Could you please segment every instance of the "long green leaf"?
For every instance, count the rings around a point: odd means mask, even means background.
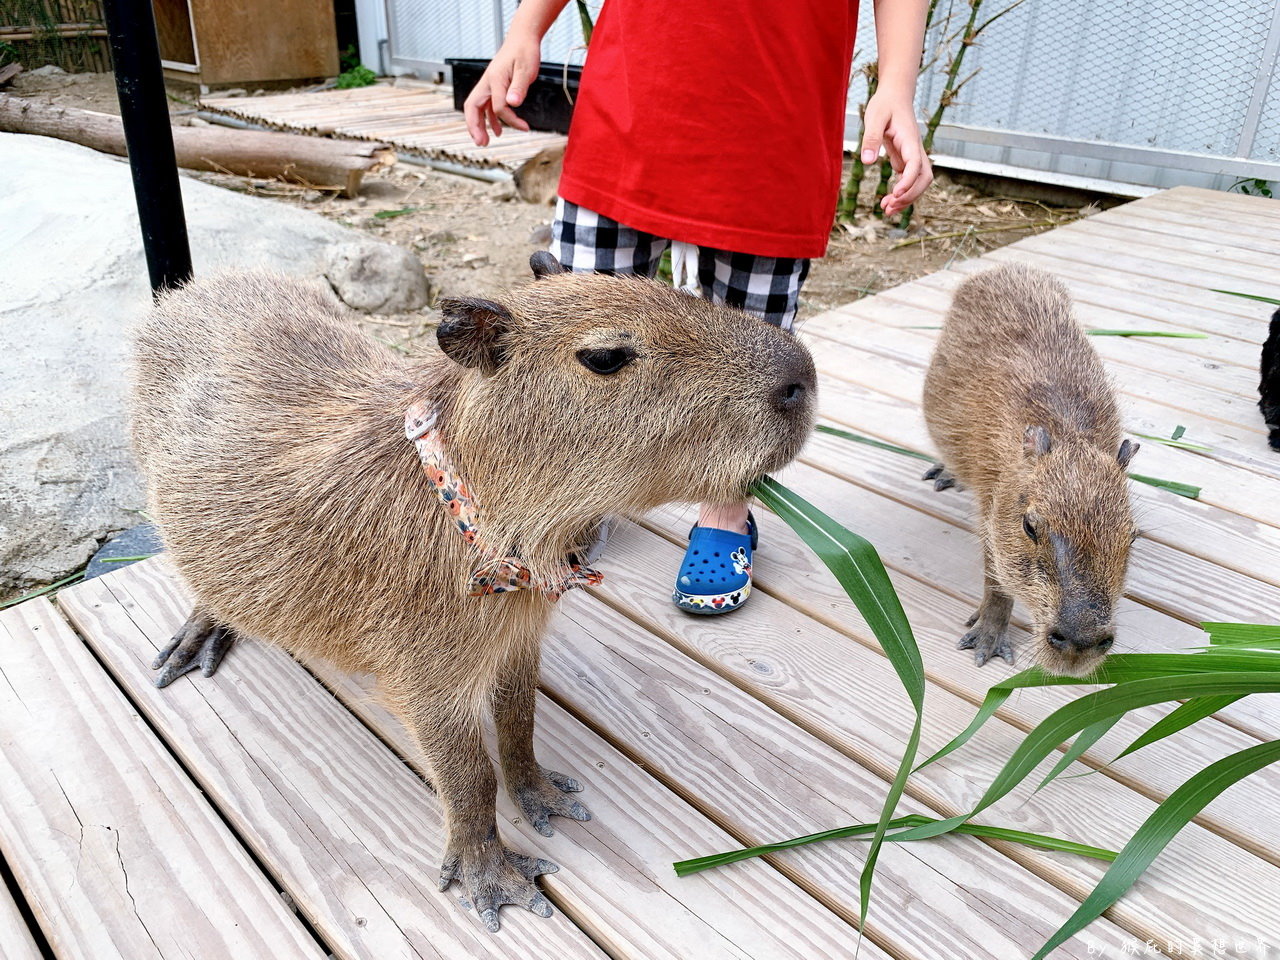
[[[674,866],[677,875],[682,877],[708,869],[820,841],[863,837],[874,832],[878,824],[857,824],[795,838],[784,842],[755,846],[734,851],[677,862]],[[1116,852],[1047,835],[977,824],[964,824],[955,831],[963,834],[1020,843],[1045,849],[1076,854],[1109,861],[1115,858]],[[895,830],[937,822],[935,818],[918,815],[908,815],[888,821],[888,829]],[[884,842],[896,842],[897,834],[886,833]]]
[[[1214,288],[1210,291],[1270,304],[1280,306],[1280,299],[1273,298],[1265,296],[1250,294],[1227,290]]]
[[[1260,641],[1269,641],[1280,640],[1280,625],[1272,624],[1254,624],[1227,622],[1201,622],[1200,627],[1209,634],[1211,644],[1222,645],[1244,644]]]
[[[819,424],[815,426],[816,431],[900,454],[929,462],[935,462],[936,458],[924,453],[850,432],[823,424]]]
[[[10,607],[52,592],[64,586],[81,579],[85,572],[81,570],[46,586],[0,603],[0,610]]]
[[[1036,788],[1037,791],[1044,788],[1061,774],[1093,745],[1110,731],[1123,715],[1116,716],[1102,720],[1084,729],[1075,739],[1070,747]]]
[[[1158,721],[1121,751],[1112,762],[1117,761],[1153,743],[1171,736],[1185,728],[1224,709],[1241,698],[1237,696],[1226,695],[1213,697],[1201,697],[1187,701]]]
[[[1133,435],[1140,438],[1160,443],[1174,448],[1203,453],[1212,452],[1212,447],[1205,445],[1182,440],[1177,436],[1169,438],[1135,432]]]
[[[1129,478],[1135,481],[1150,485],[1190,499],[1198,499],[1202,491],[1200,487],[1178,481],[1174,481],[1133,473],[1128,473]]]
[[[1119,900],[1177,833],[1214,799],[1232,785],[1256,771],[1280,759],[1280,740],[1248,748],[1212,764],[1189,779],[1156,808],[1125,846],[1099,883],[1075,912],[1037,952],[1031,960],[1042,960],[1052,951],[1090,924]]]
[[[1150,330],[1106,329],[1089,329],[1085,331],[1088,335],[1099,336],[1193,339],[1207,339],[1208,335],[1201,332],[1156,331]]]
[[[1280,692],[1280,672],[1271,673],[1225,672],[1186,675],[1178,678],[1160,677],[1120,684],[1110,689],[1093,692],[1060,708],[1029,732],[970,813],[907,830],[900,839],[915,839],[942,835],[991,806],[1012,791],[1055,749],[1068,738],[1096,722],[1151,704],[1201,696],[1232,695],[1240,696],[1251,693]]]
[[[878,553],[870,542],[851,532],[773,478],[766,476],[756,483],[753,492],[800,536],[835,576],[866,621],[901,681],[915,712],[913,728],[897,772],[889,790],[869,848],[860,880],[860,926],[865,925],[875,867],[883,840],[917,756],[922,724],[925,687],[923,664],[911,627]]]

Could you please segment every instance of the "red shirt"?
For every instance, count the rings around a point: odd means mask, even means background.
[[[637,229],[700,246],[773,257],[812,258],[825,253],[841,180],[846,95],[857,22],[857,0],[606,0],[594,30],[574,112],[560,186],[561,197]]]

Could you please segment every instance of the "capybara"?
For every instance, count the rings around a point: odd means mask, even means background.
[[[1273,449],[1280,450],[1280,308],[1271,317],[1269,333],[1262,350],[1261,359],[1261,376],[1259,388],[1260,396],[1259,407],[1269,431],[1268,442]]]
[[[537,204],[549,204],[555,201],[562,171],[565,152],[565,145],[547,147],[522,164],[512,175],[517,194],[525,202]]]
[[[985,597],[958,646],[973,650],[979,666],[995,655],[1014,662],[1007,624],[1015,598],[1028,608],[1033,626],[1036,662],[1050,672],[1083,675],[1099,664],[1113,644],[1115,608],[1122,593],[1131,545],[1136,536],[1125,471],[1139,445],[1122,437],[1114,391],[1096,353],[1074,317],[1068,292],[1053,275],[1022,265],[1007,265],[969,277],[957,290],[926,377],[923,405],[929,432],[944,461],[925,474],[939,490],[958,482],[974,492],[984,556]]]
[[[648,280],[568,273],[542,251],[531,259],[537,279],[498,302],[473,298],[443,301],[438,354],[422,361],[399,357],[357,331],[345,311],[302,282],[264,273],[222,274],[163,295],[136,334],[132,427],[136,452],[149,481],[149,500],[171,558],[197,598],[191,619],[157,661],[161,685],[200,665],[208,675],[234,636],[250,635],[378,677],[382,697],[416,735],[448,821],[440,889],[457,879],[487,928],[499,929],[498,908],[511,903],[547,916],[552,909],[533,881],[556,865],[509,849],[495,831],[495,773],[482,741],[482,714],[492,710],[505,785],[530,823],[549,836],[551,815],[587,820],[576,779],[540,767],[533,750],[533,720],[541,635],[561,591],[599,578],[576,560],[606,515],[637,516],[667,501],[739,501],[755,478],[792,460],[812,426],[815,378],[810,354],[793,336],[737,310],[719,307]]]

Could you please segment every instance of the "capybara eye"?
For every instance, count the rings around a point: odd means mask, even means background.
[[[626,348],[607,348],[585,349],[578,351],[577,356],[583,366],[595,373],[603,375],[613,374],[629,363],[635,356],[634,352]]]
[[[1034,542],[1038,542],[1038,535],[1028,516],[1024,515],[1022,519],[1022,524],[1025,535]]]

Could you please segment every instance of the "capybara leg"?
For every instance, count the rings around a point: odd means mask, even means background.
[[[947,471],[944,464],[940,462],[935,464],[923,474],[922,479],[928,481],[933,480],[935,491],[942,491],[956,486],[957,482],[952,474]]]
[[[451,711],[420,716],[415,723],[445,816],[448,833],[439,884],[442,891],[458,880],[464,890],[464,906],[475,908],[481,921],[492,933],[500,930],[499,909],[506,904],[520,906],[540,916],[549,917],[554,910],[536,886],[535,877],[559,870],[555,863],[514,852],[506,847],[496,832],[496,777],[483,745],[478,718]]]
[[[1014,650],[1008,634],[1009,621],[1014,601],[1002,591],[994,579],[987,574],[983,599],[980,608],[966,624],[972,628],[959,641],[958,647],[963,650],[974,649],[975,662],[980,667],[993,657],[998,656],[1010,664],[1014,664]]]
[[[543,767],[536,760],[533,744],[534,715],[539,668],[539,647],[535,644],[513,656],[495,694],[493,709],[501,763],[508,791],[530,824],[543,836],[554,836],[554,831],[549,822],[550,816],[561,816],[580,821],[592,819],[587,807],[565,794],[580,792],[584,788],[576,779]]]
[[[212,676],[222,659],[237,637],[229,626],[219,623],[197,606],[185,623],[153,660],[151,669],[163,671],[154,679],[155,686],[162,688],[187,673],[199,669],[206,678]]]

